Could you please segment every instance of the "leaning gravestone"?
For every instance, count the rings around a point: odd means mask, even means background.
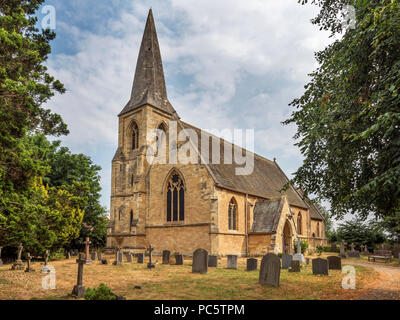
[[[237,265],[238,257],[237,255],[228,255],[227,258],[227,268],[230,269],[237,269]]]
[[[290,267],[293,256],[289,254],[283,254],[282,257],[282,269],[288,269]]]
[[[246,269],[248,271],[250,271],[257,270],[257,266],[258,260],[254,258],[249,258],[248,260],[247,258]]]
[[[291,272],[300,272],[300,261],[296,260],[292,260],[291,263],[291,265],[288,271]]]
[[[328,268],[331,270],[341,270],[341,258],[336,256],[329,256],[327,257],[328,263]]]
[[[209,255],[208,258],[208,267],[215,267],[215,269],[218,265],[218,256],[216,255]]]
[[[169,265],[170,263],[170,251],[168,250],[164,250],[162,254],[162,263],[165,265]]]
[[[192,273],[198,273],[203,274],[207,273],[208,269],[208,252],[204,249],[199,248],[201,249],[194,250],[196,251],[193,253],[192,268]]]
[[[183,265],[183,260],[184,262],[183,258],[183,255],[181,254],[175,254],[175,257],[176,265]]]
[[[143,264],[144,262],[144,253],[138,253],[137,256],[137,263],[139,264]]]
[[[259,282],[260,284],[269,286],[278,287],[279,286],[281,265],[280,260],[278,256],[272,253],[267,253],[263,258],[261,262],[259,277]]]
[[[314,275],[328,275],[328,260],[318,258],[312,260],[312,270]]]

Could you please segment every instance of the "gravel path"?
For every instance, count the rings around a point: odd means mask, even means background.
[[[400,300],[400,267],[385,266],[384,264],[376,263],[346,261],[345,265],[346,264],[350,264],[363,266],[372,268],[379,273],[380,276],[374,282],[370,283],[367,287],[367,292],[360,295],[357,299],[362,300]]]

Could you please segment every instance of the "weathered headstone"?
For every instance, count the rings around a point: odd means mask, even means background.
[[[254,258],[249,258],[248,260],[247,258],[246,266],[246,270],[249,271],[257,270],[257,268],[258,260]]]
[[[351,243],[350,248],[351,246],[351,251],[355,251],[355,247],[354,243]]]
[[[150,269],[155,268],[155,266],[152,261],[152,253],[154,249],[154,246],[153,248],[151,244],[150,244],[148,249],[147,249],[149,253],[149,261],[147,265],[147,268]]]
[[[76,261],[78,265],[77,283],[74,287],[72,292],[72,296],[76,298],[83,298],[86,291],[86,289],[83,285],[83,268],[85,263],[86,265],[86,260],[87,260],[84,254],[80,254],[78,259]]]
[[[139,264],[143,264],[144,262],[144,253],[138,253],[137,256],[137,263]]]
[[[215,267],[215,269],[218,265],[218,256],[216,255],[209,255],[208,258],[208,267]]]
[[[195,250],[193,254],[192,267],[192,273],[195,273],[206,274],[208,270],[208,252],[204,249],[198,248],[200,249]]]
[[[321,258],[317,258],[312,260],[312,270],[314,275],[328,275],[328,260],[326,260]]]
[[[127,256],[126,254],[127,260],[128,263],[132,263],[133,261],[133,256],[132,252],[128,252]]]
[[[165,265],[169,265],[170,263],[170,251],[168,250],[164,250],[162,253],[162,263]]]
[[[46,273],[50,272],[50,270],[47,265],[48,265],[48,261],[50,256],[50,252],[49,250],[45,250],[45,252],[43,256],[44,260],[44,264],[42,268],[41,273]]]
[[[282,269],[288,269],[290,267],[293,256],[289,254],[283,254],[281,260],[282,258]]]
[[[341,258],[336,256],[329,256],[327,257],[328,263],[328,268],[331,270],[341,270]]]
[[[259,278],[259,282],[260,284],[269,286],[278,287],[279,286],[281,265],[280,260],[278,256],[272,253],[267,253],[262,259],[260,269]]]
[[[296,260],[292,260],[291,263],[291,265],[288,271],[291,272],[300,272],[300,261]]]
[[[23,247],[22,243],[21,243],[18,248],[17,260],[16,261],[13,265],[12,268],[12,270],[23,270],[24,268],[22,260],[22,253]]]
[[[348,257],[351,258],[360,258],[360,252],[356,250],[350,250],[352,251],[348,251]]]
[[[227,258],[227,268],[230,269],[237,269],[238,256],[236,255],[228,255]]]
[[[91,254],[91,260],[93,261],[97,260],[97,252],[95,251],[94,250]]]
[[[121,265],[123,261],[123,252],[122,254],[121,249],[122,248],[118,247],[116,253],[116,257],[114,263],[113,261],[113,265]]]
[[[90,246],[91,242],[89,237],[86,237],[85,242],[85,254],[86,264],[89,264],[93,262],[90,258]]]
[[[0,266],[4,265],[3,264],[3,262],[1,258],[2,248],[4,247],[0,247]]]
[[[27,269],[26,267],[25,272],[34,272],[34,270],[31,266],[31,262],[32,258],[30,254],[31,253],[27,253]]]
[[[100,250],[97,255],[99,261],[103,260],[102,259],[102,253]]]
[[[340,246],[340,250],[339,257],[344,258],[346,258],[345,249],[346,242],[345,244],[344,240],[342,240]]]
[[[175,259],[176,263],[174,264],[179,265],[183,265],[184,261],[183,256],[182,254],[175,254]]]

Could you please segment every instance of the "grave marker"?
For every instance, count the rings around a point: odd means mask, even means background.
[[[83,285],[83,271],[84,263],[85,265],[87,260],[84,255],[85,254],[80,254],[78,259],[76,261],[77,265],[78,263],[78,268],[77,283],[74,287],[72,292],[72,296],[76,298],[83,298],[86,291],[86,289]]]
[[[227,258],[227,268],[230,269],[235,269],[235,270],[237,269],[237,265],[238,257],[237,255],[228,255]]]
[[[278,256],[272,253],[267,253],[262,259],[260,269],[259,278],[259,282],[260,284],[269,286],[278,287],[279,286],[281,265],[280,260]]]
[[[328,260],[318,258],[312,260],[312,270],[314,275],[328,275]]]
[[[195,250],[193,254],[192,267],[192,273],[195,273],[206,274],[208,270],[208,252],[204,249],[198,248],[200,249]]]

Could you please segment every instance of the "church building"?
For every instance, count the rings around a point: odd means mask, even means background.
[[[107,232],[107,247],[140,252],[151,244],[156,254],[166,250],[190,255],[198,248],[206,249],[210,254],[224,255],[233,254],[242,256],[263,255],[268,252],[281,253],[293,253],[295,239],[307,239],[310,250],[319,245],[326,245],[325,228],[322,215],[310,201],[302,198],[302,193],[293,186],[281,191],[288,182],[288,178],[276,162],[253,153],[254,167],[250,175],[238,175],[234,164],[216,163],[218,161],[190,163],[151,163],[146,157],[151,146],[148,142],[151,130],[157,129],[163,132],[168,146],[173,145],[178,152],[183,146],[182,142],[170,136],[170,126],[175,126],[178,132],[189,130],[203,137],[198,142],[199,150],[204,136],[202,130],[182,121],[167,97],[162,61],[153,15],[150,9],[139,53],[130,100],[118,116],[118,147],[112,162],[112,177],[110,219]],[[239,149],[241,153],[249,152],[231,143],[231,152]],[[218,152],[222,159],[227,151],[221,147]],[[210,134],[205,134],[207,140],[214,137]],[[166,158],[172,157],[168,150]],[[224,140],[223,146],[230,144]],[[199,153],[194,158],[202,158]]]

